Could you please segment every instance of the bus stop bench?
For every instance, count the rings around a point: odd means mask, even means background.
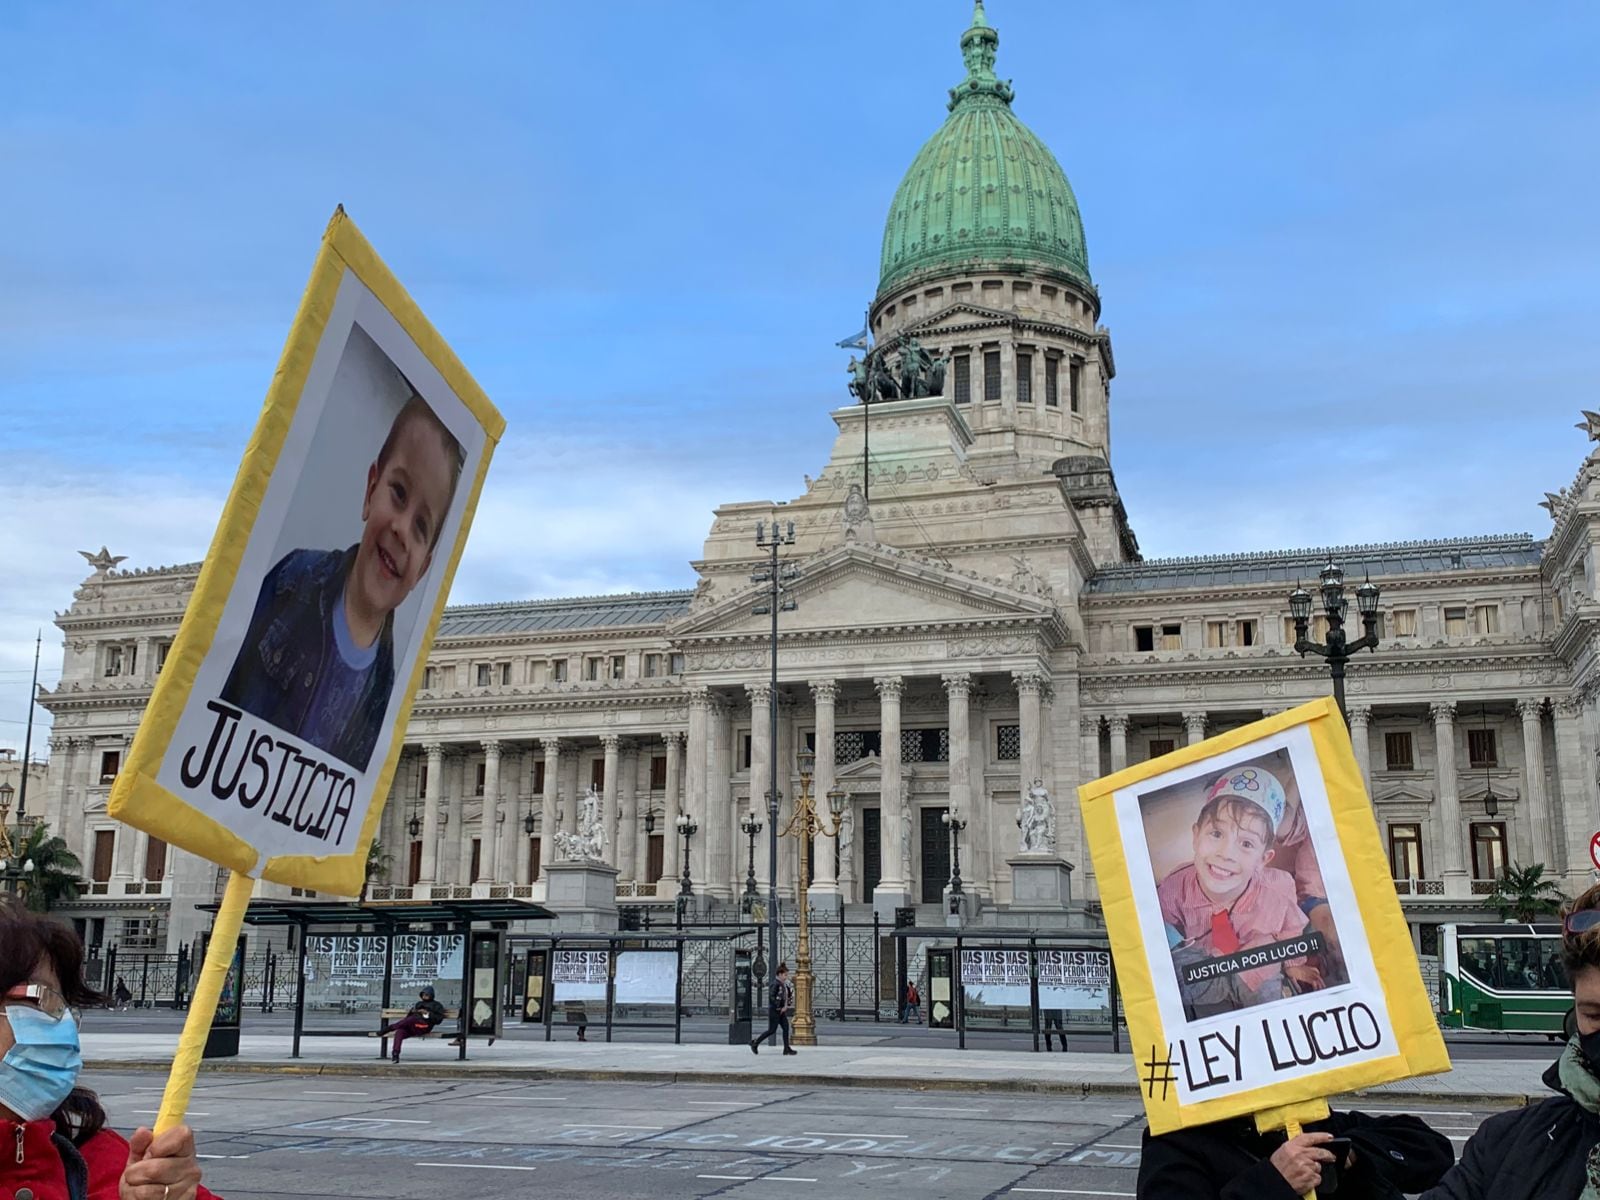
[[[386,1051],[393,1025],[406,1017],[410,1012],[410,1008],[386,1008],[381,1011],[381,1029],[368,1035],[383,1039],[379,1052]],[[459,1024],[460,1010],[455,1008],[447,1008],[443,1019],[429,1031],[410,1034],[411,1039],[428,1038],[444,1032],[453,1032],[456,1037],[463,1036]],[[492,1045],[495,1039],[490,1037],[487,1044]]]

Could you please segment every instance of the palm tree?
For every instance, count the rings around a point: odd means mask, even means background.
[[[387,878],[393,860],[391,855],[386,852],[381,842],[375,838],[370,845],[365,865],[364,879],[358,902],[365,902],[369,888],[375,880],[383,880]]]
[[[1541,862],[1527,867],[1519,867],[1513,864],[1505,868],[1492,893],[1485,901],[1485,906],[1496,910],[1503,921],[1532,923],[1540,917],[1557,913],[1564,896],[1557,881],[1544,877],[1545,867]]]
[[[24,873],[20,881],[20,888],[25,905],[33,911],[46,912],[56,905],[76,898],[84,888],[80,860],[72,853],[63,839],[49,834],[47,824],[40,822],[27,828],[25,834],[17,843],[16,859],[24,865]]]

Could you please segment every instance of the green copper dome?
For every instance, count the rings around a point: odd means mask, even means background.
[[[968,77],[950,92],[949,117],[920,150],[896,192],[883,235],[879,296],[915,278],[969,266],[1020,266],[1058,270],[1086,285],[1091,284],[1081,218],[1073,191],[1053,154],[1011,111],[1012,88],[993,74],[999,33],[986,22],[982,0],[977,0],[973,24],[960,39]]]

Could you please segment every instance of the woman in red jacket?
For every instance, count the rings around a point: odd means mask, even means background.
[[[82,1065],[75,1010],[101,1001],[82,976],[82,945],[68,928],[8,901],[0,903],[0,1192],[17,1197],[31,1192],[32,1200],[214,1200],[201,1184],[191,1129],[181,1125],[156,1136],[142,1127],[128,1142],[105,1126],[106,1116],[93,1092],[76,1085]]]

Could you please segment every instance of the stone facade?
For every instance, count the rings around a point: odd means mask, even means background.
[[[1351,666],[1351,730],[1406,909],[1417,929],[1474,913],[1492,872],[1507,863],[1545,862],[1574,890],[1590,882],[1589,836],[1600,828],[1600,608],[1595,559],[1600,540],[1600,450],[1585,460],[1574,484],[1547,498],[1555,528],[1543,542],[1525,535],[1155,561],[1142,561],[1111,471],[1112,349],[1093,284],[1055,266],[965,259],[943,267],[922,261],[913,281],[879,291],[868,317],[879,348],[911,336],[950,363],[943,395],[840,407],[832,453],[798,497],[720,506],[685,591],[453,608],[446,615],[416,704],[380,834],[393,866],[380,895],[544,895],[557,831],[574,831],[578,800],[592,783],[600,795],[622,903],[669,903],[685,866],[673,823],[681,810],[698,824],[686,865],[698,896],[733,905],[751,862],[740,822],[751,809],[765,823],[767,765],[777,756],[785,820],[798,786],[795,750],[815,744],[815,789],[847,793],[845,831],[814,847],[814,893],[822,904],[938,903],[950,870],[944,808],[966,820],[961,876],[982,910],[1011,906],[1019,797],[1038,779],[1055,799],[1058,843],[1080,903],[1094,898],[1074,789],[1097,775],[1327,693],[1326,665],[1293,654],[1285,595],[1333,556],[1352,578],[1367,576],[1382,587],[1382,646]],[[61,683],[44,701],[52,713],[50,820],[103,874],[74,916],[107,919],[106,937],[171,906],[168,943],[185,942],[199,926],[191,904],[213,898],[217,872],[106,819],[105,795],[181,617],[197,565],[131,571],[97,567],[56,620],[66,639]],[[779,619],[778,688],[772,688],[756,526],[774,520],[794,526],[792,600]],[[780,879],[795,880],[795,844],[780,848]],[[753,865],[765,877],[764,834]]]

